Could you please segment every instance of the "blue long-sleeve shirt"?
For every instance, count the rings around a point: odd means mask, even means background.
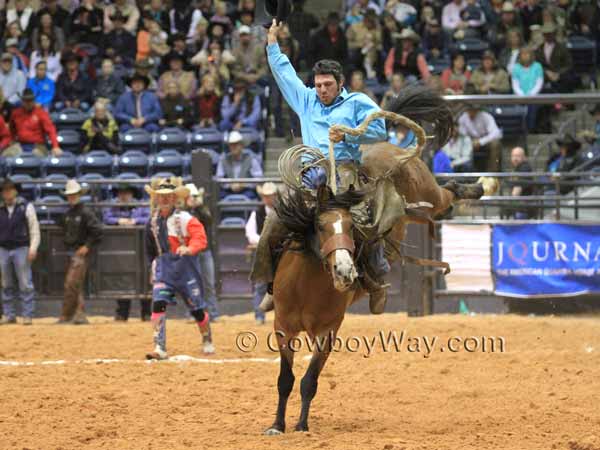
[[[267,46],[268,61],[275,79],[285,99],[291,108],[296,112],[300,119],[303,143],[308,146],[319,149],[326,156],[329,152],[329,127],[335,124],[344,125],[355,128],[363,122],[366,117],[372,113],[380,110],[379,106],[364,93],[348,93],[344,88],[331,105],[325,106],[319,99],[315,89],[306,87],[297,75],[287,56],[281,52],[278,44],[272,44]],[[382,118],[372,122],[363,135],[357,136],[345,135],[345,140],[334,145],[335,160],[351,160],[360,161],[362,156],[358,145],[387,140],[385,122]]]
[[[242,99],[239,106],[234,103],[230,95],[224,97],[221,106],[221,112],[222,120],[220,124],[221,130],[226,131],[232,130],[237,121],[241,121],[242,127],[257,128],[260,118],[261,109],[260,98],[257,96],[254,97],[251,108],[249,112],[246,104],[246,100]]]
[[[35,96],[35,102],[41,105],[47,109],[51,105],[55,92],[55,82],[47,76],[41,80],[36,77],[30,78],[27,83],[27,88],[30,88],[33,92]]]
[[[148,91],[143,91],[141,94],[140,104],[141,114],[145,119],[145,123],[157,123],[163,116],[162,111],[158,97],[154,94]],[[130,91],[129,91],[122,94],[118,100],[115,108],[114,115],[119,123],[130,123],[131,119],[137,118],[136,101],[135,95]]]
[[[119,206],[115,200],[115,206],[103,210],[103,222],[108,225],[117,225],[120,218],[134,219],[136,225],[144,224],[149,220],[150,214],[149,208],[144,206],[136,207],[125,207]]]

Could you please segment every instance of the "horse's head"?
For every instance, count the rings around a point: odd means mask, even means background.
[[[317,203],[316,232],[318,237],[321,257],[331,274],[335,288],[339,291],[344,292],[352,286],[358,275],[354,261],[354,253],[355,249],[353,221],[349,209],[353,200],[357,198],[353,189],[346,194],[342,194],[345,198],[341,200],[333,195],[328,187],[323,187],[318,190]]]

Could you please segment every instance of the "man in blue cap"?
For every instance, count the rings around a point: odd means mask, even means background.
[[[329,127],[337,124],[356,128],[371,114],[380,110],[379,106],[364,93],[348,93],[344,87],[343,69],[338,62],[331,60],[320,60],[313,66],[314,88],[308,88],[297,75],[287,56],[282,53],[277,42],[277,36],[280,26],[274,18],[268,34],[267,57],[273,76],[284,98],[300,118],[303,143],[307,146],[317,149],[326,157],[329,152],[329,141],[334,142],[334,155],[341,174],[342,170],[355,173],[361,159],[360,145],[373,143],[387,140],[385,122],[382,118],[371,122],[365,133],[359,136],[350,135]],[[272,283],[274,276],[272,247],[286,232],[275,216],[271,214],[265,225],[258,245],[251,279],[255,282],[271,283],[267,294],[260,305],[263,310],[269,310],[273,308],[272,291]],[[387,299],[382,277],[389,270],[389,266],[385,260],[382,245],[377,245],[373,247],[373,258],[376,262],[378,280],[370,280],[368,276],[363,277],[363,285],[370,293],[370,308],[372,313],[382,313]],[[326,182],[325,171],[315,167],[303,172],[303,182],[306,187],[313,189]]]

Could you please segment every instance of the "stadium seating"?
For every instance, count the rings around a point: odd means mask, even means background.
[[[118,172],[121,173],[128,172],[132,172],[139,175],[143,177],[147,175],[148,171],[149,162],[148,158],[146,154],[140,150],[130,150],[123,153],[120,157],[118,161]]]
[[[63,189],[68,179],[67,175],[59,173],[55,173],[46,176],[46,182],[40,185],[40,196],[43,197],[50,195],[59,195]]]
[[[73,130],[79,130],[85,121],[89,116],[81,110],[74,108],[66,108],[59,112],[52,113],[51,118],[53,122],[58,130],[70,129]]]
[[[152,135],[147,131],[143,129],[132,129],[120,135],[120,144],[124,151],[131,150],[139,150],[148,153],[152,153]]]
[[[253,202],[249,198],[242,194],[230,194],[221,199],[221,207],[222,217],[226,218],[229,217],[240,217],[245,221],[249,219],[250,214],[256,207],[252,205],[245,206],[235,205],[228,206],[227,203],[237,203],[241,202],[244,203],[248,203]]]
[[[220,226],[231,227],[244,227],[246,222],[243,218],[239,217],[226,217],[221,220],[220,225]]]
[[[6,170],[9,175],[22,174],[26,174],[35,178],[37,177],[41,177],[43,173],[43,169],[42,160],[38,157],[29,153],[24,153],[17,157],[10,157],[5,159]]]
[[[451,45],[451,51],[458,52],[464,55],[466,61],[476,59],[480,60],[484,51],[489,49],[489,43],[476,38],[467,38],[463,40],[455,43]]]
[[[166,149],[159,152],[153,159],[151,163],[150,173],[154,174],[158,172],[170,172],[179,176],[183,174],[184,164],[183,157],[177,150],[171,149]]]
[[[49,195],[41,198],[39,201],[39,205],[37,208],[36,207],[40,223],[45,224],[55,224],[58,220],[66,211],[68,207],[66,201],[61,196],[55,195]],[[60,203],[62,205],[48,205],[48,204]]]
[[[82,175],[89,173],[97,173],[107,177],[109,177],[113,175],[114,158],[107,152],[103,150],[93,150],[85,154],[80,156],[78,160],[79,172]]]
[[[98,185],[88,182],[93,181],[98,181],[106,179],[102,174],[98,173],[86,173],[78,178],[78,181],[84,189],[88,190],[91,195],[96,198],[102,200],[107,198],[109,189],[108,185]]]
[[[75,154],[79,154],[81,150],[81,137],[80,133],[76,130],[72,129],[63,129],[58,131],[57,139],[62,150],[71,152]]]
[[[527,141],[527,128],[526,123],[527,107],[519,105],[505,105],[501,106],[490,107],[489,110],[494,117],[499,128],[502,130],[504,138],[523,138],[525,145]]]
[[[567,41],[566,45],[570,52],[573,60],[574,72],[579,76],[583,74],[588,75],[591,79],[592,88],[594,88],[596,83],[596,78],[597,72],[596,68],[597,60],[597,51],[595,42],[583,36],[570,36]]]
[[[223,133],[215,128],[205,128],[195,127],[191,134],[191,144],[192,148],[197,148],[199,147],[212,149],[218,152],[222,152],[224,143]]]
[[[77,157],[70,152],[64,151],[60,157],[48,156],[43,162],[44,171],[47,175],[56,174],[64,174],[70,177],[75,177],[77,174]]]
[[[38,189],[38,185],[31,183],[27,183],[33,180],[33,176],[26,174],[13,174],[10,178],[16,183],[21,185],[20,195],[24,198],[30,201],[34,201],[37,197]]]
[[[189,134],[178,128],[166,128],[155,134],[154,138],[154,142],[156,150],[159,151],[167,148],[171,149],[175,149],[179,151],[183,151],[187,149],[188,141],[188,135]]]

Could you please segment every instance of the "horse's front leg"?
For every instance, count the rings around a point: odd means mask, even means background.
[[[280,353],[280,371],[277,383],[279,396],[275,422],[272,426],[265,431],[264,435],[278,435],[285,432],[285,416],[288,399],[293,387],[295,380],[293,372],[293,368],[294,352],[290,349],[288,344],[289,340],[297,334],[289,336],[279,331],[276,320],[275,327],[277,336],[277,340]]]
[[[309,366],[304,376],[301,381],[301,393],[302,403],[300,417],[294,431],[308,432],[308,419],[310,406],[313,399],[316,394],[318,385],[318,378],[329,356],[336,334],[335,332],[329,332],[325,335],[320,335],[315,338],[315,345]]]

